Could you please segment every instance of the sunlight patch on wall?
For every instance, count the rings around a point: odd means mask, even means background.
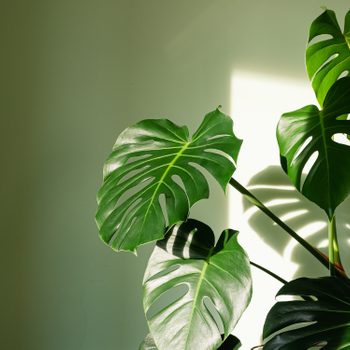
[[[230,114],[234,121],[234,129],[237,136],[244,140],[238,161],[238,167],[234,177],[242,184],[246,186],[264,202],[271,205],[271,209],[277,213],[282,206],[287,207],[293,204],[297,205],[298,198],[293,197],[295,191],[280,168],[278,147],[276,137],[276,127],[279,119],[282,114],[299,108],[306,105],[315,103],[315,99],[307,81],[299,81],[270,76],[244,71],[234,71],[231,79]],[[264,237],[263,233],[269,232],[275,226],[272,221],[242,199],[241,195],[235,189],[229,188],[229,226],[240,231],[239,240],[248,253],[251,260],[273,271],[286,279],[292,278],[299,265],[293,259],[294,242],[290,244],[288,236],[283,237],[286,243],[276,249],[275,245],[270,241],[273,237]],[[244,340],[244,349],[248,349],[261,343],[260,336],[265,316],[270,308],[274,303],[274,297],[281,284],[262,272],[252,268],[255,291],[251,305],[243,316],[234,334]],[[291,219],[297,215],[302,215],[306,211],[290,212],[286,210],[282,213],[285,218]],[[284,236],[285,232],[277,232]],[[286,262],[284,258],[290,260]]]

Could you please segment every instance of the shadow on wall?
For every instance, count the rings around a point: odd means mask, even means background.
[[[295,189],[282,169],[277,166],[270,166],[265,169],[254,176],[248,184],[247,188],[255,195],[283,221],[311,244],[319,249],[324,253],[328,255],[328,238],[327,217],[323,210],[319,209],[315,204],[307,199],[299,192]],[[249,223],[253,230],[271,247],[284,257],[298,266],[293,277],[299,277],[303,276],[312,277],[326,275],[328,274],[324,267],[300,245],[286,233],[268,217],[249,202],[244,199],[243,205],[244,211],[248,216]],[[349,271],[350,263],[350,258],[347,253],[350,243],[350,218],[348,214],[350,211],[350,200],[346,199],[338,208],[336,212],[339,245],[343,264],[345,268]]]

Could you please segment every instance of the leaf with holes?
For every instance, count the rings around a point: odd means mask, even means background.
[[[350,350],[350,284],[349,280],[335,277],[325,277],[316,279],[301,278],[290,282],[281,288],[277,295],[280,296],[297,296],[300,300],[285,301],[277,302],[272,308],[267,316],[264,327],[263,336],[267,340],[264,346],[264,350],[283,350],[308,349],[314,346],[319,346],[323,345],[322,350],[345,349]]]
[[[326,211],[327,215],[332,218],[335,208],[350,194],[350,146],[337,142],[333,139],[335,134],[350,134],[350,121],[337,118],[350,112],[350,77],[345,77],[337,81],[328,92],[324,104],[324,109],[320,111],[315,105],[309,105],[299,110],[282,115],[277,128],[277,135],[280,151],[282,167],[298,190],[305,196]],[[315,160],[302,183],[303,171]]]
[[[327,10],[317,18],[312,24],[310,28],[309,39],[310,44],[306,51],[306,62],[308,74],[320,105],[323,106],[325,97],[330,88],[338,78],[349,74],[350,70],[350,11],[346,14],[344,31],[343,33],[337,21],[334,11]],[[314,43],[310,43],[318,37],[323,40]]]
[[[189,137],[187,127],[180,127],[168,120],[144,120],[131,127],[127,128],[118,138],[111,154],[104,165],[104,182],[98,193],[98,208],[96,219],[102,240],[116,250],[135,251],[139,245],[162,238],[166,227],[186,218],[190,207],[199,200],[208,197],[209,193],[208,183],[202,172],[202,168],[211,173],[224,190],[235,169],[235,164],[242,141],[236,138],[232,131],[233,124],[232,119],[217,110],[206,115],[202,123],[193,136]],[[166,206],[165,215],[160,201],[161,195],[165,197]]]
[[[218,350],[237,350],[240,348],[241,344],[240,340],[236,337],[231,334],[230,334],[217,349]],[[151,334],[148,334],[142,343],[139,349],[140,350],[158,350],[156,346],[153,338]]]
[[[202,171],[204,169],[214,176],[224,190],[235,169],[235,164],[242,141],[236,138],[232,130],[232,119],[219,111],[216,110],[206,115],[202,123],[193,136],[189,137],[187,127],[179,127],[167,119],[153,120],[144,120],[127,129],[119,136],[111,154],[104,165],[104,182],[98,193],[98,208],[96,219],[102,240],[116,250],[134,251],[141,244],[163,238],[166,227],[186,218],[190,207],[199,200],[208,197],[209,193],[208,183]],[[166,215],[160,201],[163,195],[165,197]]]
[[[225,230],[216,245],[214,235],[210,227],[198,221],[191,219],[185,222],[179,223],[171,228],[164,239],[158,242],[151,256],[145,273],[143,286],[144,290],[143,295],[144,310],[147,316],[149,327],[159,350],[191,350],[195,349],[208,350],[216,349],[222,344],[222,336],[225,340],[234,328],[237,322],[249,303],[251,297],[252,287],[249,260],[246,254],[237,241],[237,231]],[[175,293],[178,287],[183,287],[187,290],[179,295]],[[174,297],[170,300],[166,298],[169,294]]]

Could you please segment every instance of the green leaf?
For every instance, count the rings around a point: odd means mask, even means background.
[[[339,77],[345,74],[349,75],[350,69],[350,11],[346,14],[344,31],[343,33],[337,21],[334,11],[327,10],[317,18],[312,24],[310,28],[309,39],[309,43],[315,38],[321,35],[326,35],[327,37],[309,46],[306,51],[306,59],[307,71],[318,100],[322,107],[325,97],[330,88]]]
[[[346,77],[338,80],[332,87],[328,93],[324,103],[324,108],[321,112],[312,104],[299,110],[282,115],[277,128],[277,135],[280,151],[282,166],[297,189],[309,199],[325,210],[330,219],[333,215],[335,208],[350,194],[350,149],[348,145],[336,142],[332,139],[335,134],[350,134],[350,121],[337,118],[350,112],[350,78]],[[302,173],[307,163],[314,154],[319,154],[302,184]]]
[[[236,337],[230,334],[220,346],[217,350],[238,350],[241,344],[239,339]],[[140,350],[158,350],[155,344],[153,337],[149,334],[148,334],[142,343],[139,349]]]
[[[168,120],[144,120],[131,127],[127,128],[118,138],[114,146],[113,151],[105,163],[104,170],[104,182],[98,193],[98,210],[96,216],[96,220],[102,240],[116,250],[135,251],[139,245],[162,238],[166,227],[187,218],[189,209],[193,204],[209,195],[208,183],[201,169],[206,169],[218,182],[224,190],[235,169],[235,164],[242,141],[235,137],[232,130],[233,124],[232,119],[217,110],[206,115],[202,123],[193,136],[189,137],[187,127],[180,127]],[[166,214],[164,217],[160,200],[161,196],[165,196],[166,208]]]
[[[267,316],[264,327],[263,335],[265,339],[271,337],[264,345],[264,350],[283,350],[308,349],[313,346],[324,344],[323,350],[333,350],[337,349],[350,350],[350,284],[349,280],[335,277],[324,277],[316,279],[301,278],[293,281],[283,286],[277,295],[280,296],[298,296],[300,300],[277,302],[272,308]]]
[[[222,343],[221,332],[225,340],[229,336],[250,301],[252,288],[249,260],[246,254],[237,241],[237,231],[224,230],[218,242],[215,247],[215,237],[210,227],[196,220],[191,219],[185,222],[179,223],[171,228],[164,239],[158,242],[150,258],[144,277],[144,309],[148,319],[149,327],[157,345],[160,350],[191,350],[195,349],[208,350],[217,349]],[[156,309],[165,294],[181,286],[187,290],[174,301],[168,301],[153,315],[149,315],[151,308]],[[210,308],[210,303],[214,310]]]

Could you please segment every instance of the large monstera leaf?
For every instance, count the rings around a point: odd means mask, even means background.
[[[236,138],[232,131],[233,124],[232,119],[222,113],[218,109],[206,115],[202,123],[190,139],[187,127],[180,127],[168,120],[144,120],[131,127],[127,128],[118,138],[104,166],[104,182],[98,193],[98,208],[96,219],[102,240],[116,250],[134,251],[141,244],[163,238],[166,226],[186,219],[190,207],[199,200],[208,197],[209,189],[207,181],[203,173],[202,168],[209,172],[224,190],[235,169],[235,164],[242,141]],[[163,195],[165,199],[165,215],[160,201]]]
[[[324,209],[330,218],[333,216],[335,208],[347,197],[350,191],[350,146],[332,140],[335,134],[350,134],[350,120],[341,120],[343,115],[350,113],[350,78],[346,77],[338,80],[330,89],[326,97],[323,110],[319,110],[316,106],[310,105],[296,111],[282,115],[277,128],[277,137],[280,150],[282,167],[288,175],[293,183],[300,192],[323,209]],[[302,173],[305,167],[315,153],[317,157],[302,184]]]
[[[337,349],[350,350],[350,284],[349,280],[335,277],[324,277],[317,279],[300,278],[287,284],[278,292],[277,296],[298,296],[299,300],[285,301],[277,302],[270,311],[266,319],[264,327],[264,339],[268,340],[264,346],[264,350],[293,350],[297,349],[304,350],[308,349],[314,346],[322,346],[322,350],[333,350]]]
[[[337,21],[334,11],[327,10],[317,18],[312,24],[310,28],[309,38],[309,42],[322,35],[321,40],[308,46],[306,53],[306,64],[309,77],[312,81],[312,85],[315,91],[318,101],[322,107],[326,95],[330,88],[339,77],[345,75],[349,75],[350,69],[350,11],[346,14],[344,31],[343,33]]]
[[[171,228],[164,239],[158,242],[150,258],[144,277],[144,307],[150,329],[159,350],[191,350],[195,349],[208,350],[217,349],[233,330],[238,320],[250,301],[252,289],[252,284],[248,257],[237,241],[237,231],[225,230],[216,245],[213,231],[206,225],[190,218],[187,222],[178,223]],[[164,294],[182,286],[186,287],[187,291],[178,296],[175,301],[169,301],[158,311],[157,306]],[[216,312],[210,309],[210,301]],[[154,315],[148,315],[153,307]],[[215,320],[216,316],[220,321]]]

